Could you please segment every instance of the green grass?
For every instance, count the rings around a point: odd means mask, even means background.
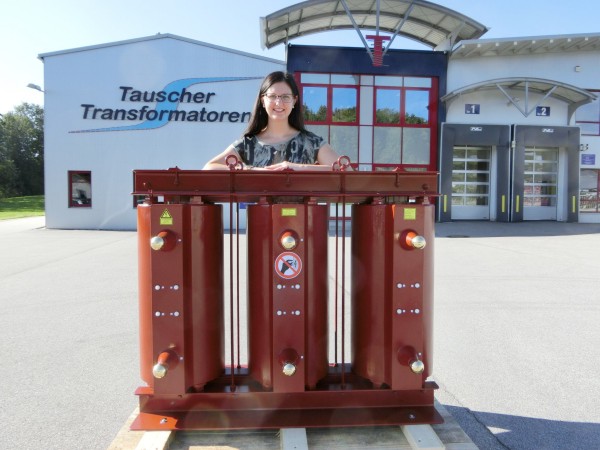
[[[44,207],[44,195],[38,195],[36,196],[16,197],[0,199],[0,220],[37,216],[42,216],[45,214]]]

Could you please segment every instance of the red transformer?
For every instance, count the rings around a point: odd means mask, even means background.
[[[134,172],[134,194],[146,197],[138,209],[141,376],[146,385],[137,389],[141,409],[131,429],[152,430],[310,427],[440,423],[442,419],[434,407],[435,383],[432,379],[432,352],[434,199],[437,194],[437,173],[427,172],[350,172],[343,157],[333,172],[257,172],[237,170],[235,163],[226,171],[187,171],[176,169]],[[239,218],[246,212],[246,232],[240,229]]]

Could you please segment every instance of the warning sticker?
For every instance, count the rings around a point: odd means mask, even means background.
[[[404,208],[404,220],[416,220],[416,216],[417,216],[416,212],[416,208]]]
[[[281,277],[285,279],[291,279],[297,277],[301,273],[302,269],[302,262],[300,258],[296,253],[290,252],[284,252],[277,257],[275,261],[275,272]]]
[[[281,216],[284,217],[293,217],[297,216],[297,209],[295,208],[282,208],[281,211]]]
[[[162,225],[173,225],[173,218],[168,210],[169,209],[165,209],[161,215],[159,221],[161,226]]]

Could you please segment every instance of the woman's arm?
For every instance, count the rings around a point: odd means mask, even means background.
[[[319,149],[317,157],[319,165],[324,166],[331,168],[334,163],[337,162],[340,156],[329,144],[325,144]]]
[[[228,170],[229,168],[226,161],[229,156],[235,156],[239,162],[243,164],[242,168],[245,170],[258,170],[277,171],[281,170],[310,171],[331,171],[333,163],[338,161],[339,156],[329,144],[324,144],[319,150],[317,160],[319,164],[304,164],[285,161],[264,167],[258,168],[244,164],[239,154],[232,145],[224,151],[207,162],[202,170]]]
[[[269,166],[265,167],[265,169],[274,171],[281,170],[310,171],[332,171],[332,165],[338,161],[339,155],[329,144],[325,144],[318,150],[317,163],[315,164],[308,164],[294,163],[285,161]]]

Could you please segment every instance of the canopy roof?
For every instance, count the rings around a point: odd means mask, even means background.
[[[569,52],[592,51],[600,49],[600,33],[592,33],[588,34],[581,34],[546,36],[486,39],[467,40],[457,43],[451,54],[451,59],[488,56],[504,56],[527,55],[545,53],[560,52],[562,53]]]
[[[479,38],[488,30],[485,26],[455,11],[424,0],[308,0],[280,10],[260,19],[261,25],[261,41],[263,48],[269,48],[299,37],[324,31],[354,29],[358,32],[366,47],[366,42],[359,30],[374,30],[378,35],[381,30],[392,34],[388,47],[397,35],[418,41],[431,48],[438,50],[450,50],[455,43],[462,40]]]
[[[569,120],[577,108],[596,99],[596,95],[575,86],[551,80],[535,78],[504,78],[489,80],[463,87],[447,94],[440,99],[448,104],[462,95],[480,91],[497,89],[501,91],[516,108],[526,117],[532,112],[548,97],[554,98],[568,104],[568,115]],[[539,99],[536,104],[530,107],[529,92],[543,95]],[[524,99],[523,103],[514,95],[515,91],[520,92]]]

